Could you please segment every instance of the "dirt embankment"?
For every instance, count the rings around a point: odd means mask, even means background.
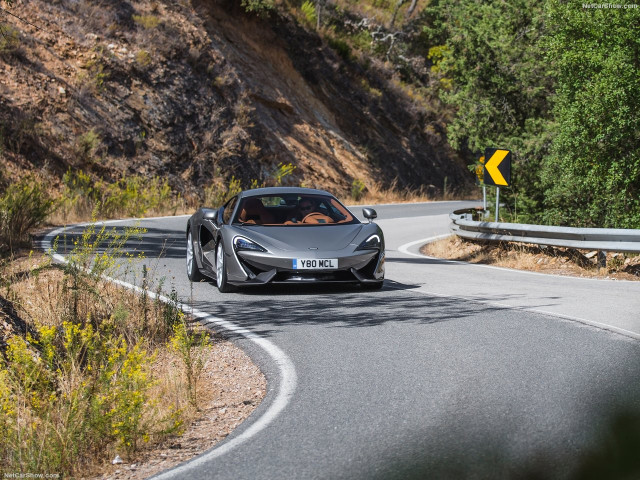
[[[0,45],[0,141],[5,182],[35,170],[44,174],[55,188],[68,168],[89,172],[93,177],[113,180],[130,174],[168,178],[173,188],[191,196],[217,177],[265,180],[279,163],[293,163],[297,168],[287,182],[327,188],[342,194],[348,192],[354,179],[390,185],[396,179],[398,188],[425,188],[436,196],[446,184],[463,189],[470,178],[460,159],[446,144],[443,133],[427,127],[435,122],[390,82],[392,73],[374,66],[365,70],[358,61],[341,58],[317,35],[287,16],[273,15],[268,19],[248,15],[234,2],[199,0],[188,2],[118,0],[109,2],[16,0],[10,10],[28,23],[4,13],[0,19],[10,40]]]

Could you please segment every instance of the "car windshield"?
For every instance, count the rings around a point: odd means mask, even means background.
[[[242,200],[239,206],[233,223],[275,226],[334,225],[339,224],[360,223],[336,198],[326,195],[284,194],[268,195],[247,197]]]

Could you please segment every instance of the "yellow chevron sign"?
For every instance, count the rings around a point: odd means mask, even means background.
[[[484,166],[485,175],[484,176],[484,183],[488,185],[503,186],[510,186],[511,164],[511,153],[509,150],[490,148],[485,149],[485,158],[487,159]]]

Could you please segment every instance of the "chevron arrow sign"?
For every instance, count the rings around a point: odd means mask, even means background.
[[[485,185],[506,186],[510,186],[511,166],[511,151],[503,149],[485,148],[484,181]]]

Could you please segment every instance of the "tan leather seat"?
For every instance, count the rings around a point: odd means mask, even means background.
[[[241,210],[239,217],[239,220],[244,223],[267,224],[271,224],[275,223],[275,218],[264,206],[261,200],[257,198],[249,198],[244,201]]]

